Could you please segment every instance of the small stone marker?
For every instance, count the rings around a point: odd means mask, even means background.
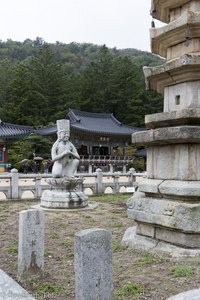
[[[18,258],[18,278],[19,280],[28,274],[29,275],[36,274],[43,269],[44,263],[44,213],[42,210],[30,209],[25,211],[21,211],[19,217],[19,235]]]
[[[106,230],[98,228],[83,230],[79,232],[75,235],[75,292],[76,300],[111,300],[112,298],[113,285],[112,274],[112,237],[110,232]]]

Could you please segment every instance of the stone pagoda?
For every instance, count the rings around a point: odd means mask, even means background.
[[[167,24],[160,28],[151,28],[150,32],[152,52],[166,58],[166,63],[156,67],[144,67],[144,71],[147,87],[164,94],[164,112],[145,116],[146,126],[149,130],[132,134],[132,142],[147,147],[147,171],[148,177],[140,183],[139,189],[130,200],[128,210],[128,216],[136,221],[137,227],[128,229],[123,238],[124,243],[142,249],[166,251],[175,256],[187,255],[192,256],[200,253],[200,0],[152,0],[152,6],[151,11],[152,17]]]

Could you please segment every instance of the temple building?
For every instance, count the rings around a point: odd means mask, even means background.
[[[104,113],[94,113],[78,111],[70,108],[67,117],[70,121],[70,139],[77,149],[79,153],[80,157],[79,172],[92,172],[99,167],[103,169],[103,171],[120,171],[127,172],[127,167],[131,165],[133,161],[133,155],[127,155],[126,151],[127,146],[131,144],[131,137],[132,133],[143,130],[142,128],[138,128],[125,125],[119,122],[112,114]],[[9,145],[17,141],[16,140],[25,138],[34,132],[40,135],[48,136],[55,140],[57,132],[57,126],[35,129],[31,126],[24,126],[1,122],[0,123],[0,172],[8,172],[11,166],[9,163],[8,152]]]
[[[126,152],[127,146],[131,144],[131,135],[135,132],[141,131],[144,129],[128,126],[123,124],[116,119],[113,114],[103,113],[95,113],[79,111],[70,108],[67,117],[70,121],[70,139],[77,149],[80,155],[79,171],[84,171],[93,172],[97,167],[101,167],[105,171],[121,171],[125,172],[127,167],[133,162],[133,156],[128,156]],[[57,129],[56,125],[51,127],[43,128],[36,130],[39,135],[52,136],[56,135]]]

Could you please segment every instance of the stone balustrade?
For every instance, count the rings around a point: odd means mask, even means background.
[[[18,170],[12,169],[10,173],[2,174],[0,176],[0,199],[5,198],[8,200],[18,200],[31,198],[40,199],[43,191],[52,188],[44,180],[53,176],[50,174],[24,174],[18,173]],[[95,173],[87,174],[89,173],[81,173],[76,175],[83,178],[84,178],[83,183],[79,186],[80,190],[84,191],[89,190],[89,194],[95,194],[112,193],[114,194],[127,191],[131,192],[130,187],[137,188],[138,182],[137,184],[136,177],[146,177],[146,173],[136,173],[134,169],[130,169],[127,173],[116,172],[112,173],[103,173],[101,169],[97,169]],[[26,196],[27,192],[29,192],[28,194],[33,196]]]

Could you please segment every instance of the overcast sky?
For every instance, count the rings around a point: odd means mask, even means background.
[[[65,43],[76,42],[81,43],[85,42],[100,45],[106,44],[109,47],[115,47],[119,49],[124,48],[134,48],[146,51],[150,51],[149,29],[151,24],[151,18],[149,14],[151,2],[151,0],[0,0],[0,40],[5,41],[9,39],[16,41],[23,41],[28,38],[33,40],[37,37],[43,38],[46,42],[53,43],[57,41]]]

